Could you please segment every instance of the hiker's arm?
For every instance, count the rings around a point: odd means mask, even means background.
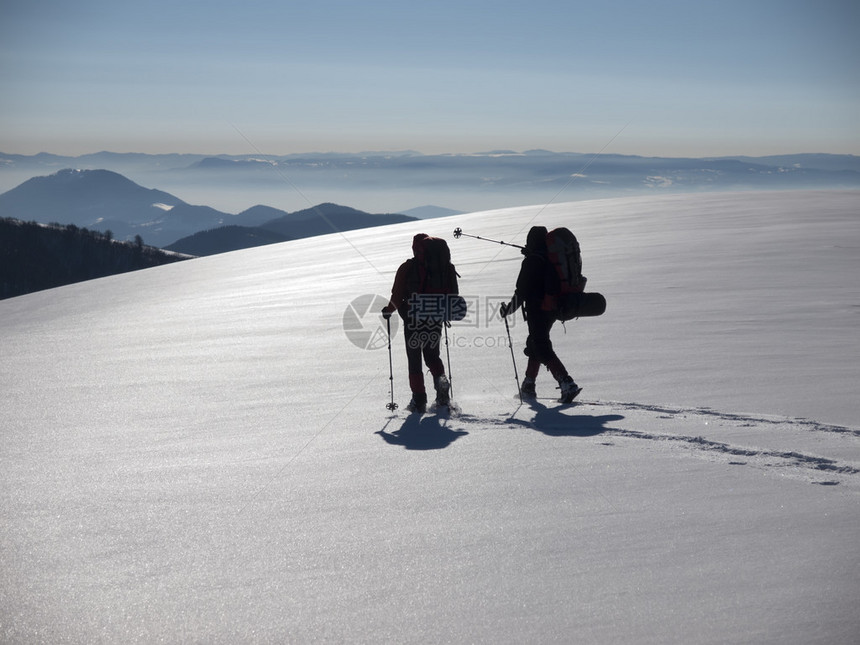
[[[387,306],[383,308],[382,312],[384,316],[388,317],[395,311],[396,311],[406,298],[406,283],[407,263],[404,262],[397,270],[391,292],[391,297]]]
[[[516,283],[515,291],[509,303],[503,304],[500,308],[500,314],[504,317],[516,312],[525,302],[534,290],[534,282],[536,278],[536,268],[540,266],[528,256],[522,261],[521,268]],[[542,279],[542,273],[538,278]]]
[[[523,260],[521,268],[516,284],[516,288],[514,298],[517,302],[517,307],[526,302],[532,300],[539,300],[543,297],[546,268],[545,262],[536,256],[528,256]]]
[[[450,277],[449,281],[451,285],[451,293],[455,295],[459,295],[458,274],[453,264],[449,265]]]

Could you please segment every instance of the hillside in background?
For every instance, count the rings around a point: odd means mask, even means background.
[[[417,218],[401,214],[370,214],[348,207],[327,203],[290,213],[259,204],[235,216],[204,206],[190,205],[166,192],[144,188],[116,173],[103,170],[73,170],[65,169],[50,176],[33,178],[0,196],[0,212],[3,216],[0,267],[0,297],[7,298],[39,290],[176,261],[180,256],[205,256],[323,234],[412,221]],[[144,235],[149,242],[161,242],[180,236],[174,243],[162,245],[173,253],[164,253],[144,244]]]
[[[199,232],[181,239],[166,247],[166,250],[194,256],[206,256],[287,241],[289,237],[261,227],[246,227],[234,225],[230,225]]]
[[[327,203],[284,215],[261,224],[262,227],[297,239],[327,233],[373,227],[416,220],[417,218],[401,214],[394,214],[374,215],[353,208],[330,203]]]
[[[35,177],[0,195],[0,216],[42,223],[74,224],[78,227],[103,232],[110,229],[117,240],[130,240],[139,234],[150,245],[161,246],[186,233],[220,224],[227,215],[207,206],[193,206],[166,192],[143,187],[115,172],[104,170],[83,170],[65,169],[48,176]]]
[[[239,214],[242,219],[258,219],[264,215],[275,217],[255,227],[227,226],[200,232],[164,247],[172,251],[199,256],[210,255],[294,239],[298,239],[332,233],[413,221],[416,217],[400,214],[369,214],[350,207],[327,203],[292,213],[285,213],[269,207],[258,206]]]
[[[234,215],[206,206],[189,204],[169,193],[143,187],[112,171],[64,169],[49,176],[31,178],[15,188],[0,195],[0,216],[26,221],[67,224],[102,232],[110,230],[114,238],[129,241],[140,235],[151,245],[190,253],[184,238],[197,234],[191,245],[200,256],[257,245],[264,241],[272,242],[346,230],[411,221],[416,218],[400,214],[371,214],[351,208],[328,203],[290,213],[268,206],[257,205]],[[248,231],[247,227],[260,227],[270,232]]]
[[[179,240],[165,247],[167,250],[199,256],[209,255],[267,244],[331,233],[412,221],[417,218],[401,214],[388,214],[376,215],[363,212],[353,208],[329,203],[287,214],[270,207],[257,206],[239,214],[240,219],[255,220],[264,217],[273,217],[256,227],[226,226],[200,232]]]
[[[4,218],[0,222],[0,299],[3,299],[92,279],[156,266],[187,259],[180,255],[145,246],[140,238],[132,242],[120,242],[113,240],[110,234],[79,228],[73,224],[50,226]]]

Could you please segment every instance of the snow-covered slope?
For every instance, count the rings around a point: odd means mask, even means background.
[[[608,200],[478,213],[290,242],[117,276],[0,302],[2,361],[0,372],[0,639],[4,642],[562,642],[605,643],[850,642],[859,634],[860,560],[860,340],[857,335],[860,300],[860,196],[855,192],[722,194]],[[520,264],[516,249],[451,235],[452,229],[517,243],[537,224],[570,226],[581,240],[589,288],[607,295],[607,314],[554,329],[555,348],[584,389],[579,405],[559,409],[547,374],[538,380],[539,402],[522,407],[516,398],[511,354],[494,308],[509,295]],[[409,417],[401,408],[408,398],[401,334],[394,337],[395,393],[401,410],[389,414],[388,357],[372,296],[385,294],[417,231],[448,237],[473,312],[449,333],[450,366],[461,415]],[[521,376],[525,326],[520,318],[511,329]]]

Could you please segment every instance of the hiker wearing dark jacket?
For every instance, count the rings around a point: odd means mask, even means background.
[[[402,263],[396,272],[389,303],[382,311],[384,317],[388,318],[396,310],[404,322],[404,334],[408,366],[409,383],[413,398],[407,406],[408,411],[425,412],[427,403],[422,360],[433,376],[437,405],[448,405],[450,386],[440,354],[440,345],[443,321],[439,318],[421,316],[422,311],[427,314],[427,306],[435,307],[433,297],[423,299],[421,277],[424,266],[424,241],[430,237],[422,233],[414,236],[412,245],[413,257]],[[453,266],[448,263],[447,270],[448,293],[458,294],[457,276]]]
[[[521,388],[522,395],[532,397],[536,395],[535,384],[541,365],[546,366],[561,388],[561,402],[570,403],[580,390],[555,352],[550,339],[550,331],[556,320],[555,316],[542,308],[548,284],[556,275],[549,261],[546,242],[547,228],[540,226],[534,226],[529,230],[525,247],[521,252],[525,255],[516,283],[515,293],[509,303],[501,306],[500,313],[504,317],[515,312],[522,306],[528,327],[528,335],[524,352],[528,358],[528,362],[525,375]]]

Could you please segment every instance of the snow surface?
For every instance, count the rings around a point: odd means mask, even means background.
[[[155,268],[1,301],[2,363],[0,370],[0,642],[696,643],[848,643],[860,640],[860,337],[860,196],[855,191],[692,195],[604,200],[484,212],[295,241]],[[553,329],[555,347],[584,390],[579,405],[558,408],[548,374],[538,378],[538,402],[520,406],[503,324],[485,315],[510,295],[521,259],[516,249],[451,235],[452,229],[519,244],[533,223],[572,227],[582,243],[588,287],[607,295],[607,313]],[[464,293],[473,297],[470,317],[450,330],[450,362],[459,414],[409,416],[402,335],[393,340],[397,412],[389,413],[389,365],[379,316],[362,312],[376,293],[384,296],[417,231],[448,237]],[[521,377],[525,326],[518,318],[511,331]]]

